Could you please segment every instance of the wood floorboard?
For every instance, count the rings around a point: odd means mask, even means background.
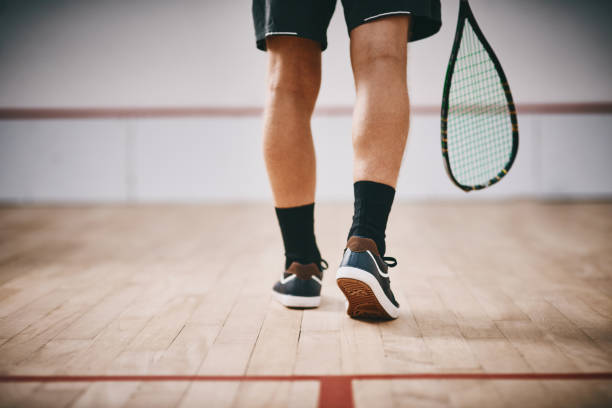
[[[523,201],[506,203],[448,203],[396,204],[391,214],[387,236],[387,254],[398,258],[399,265],[390,271],[393,288],[401,306],[399,320],[375,323],[353,320],[346,316],[344,298],[335,285],[334,269],[343,249],[352,207],[344,204],[317,204],[316,229],[320,250],[331,266],[324,274],[321,306],[316,309],[288,310],[273,301],[270,288],[283,270],[282,242],[272,206],[260,205],[24,206],[0,207],[0,375],[320,375],[408,373],[612,373],[612,203],[552,203]],[[122,381],[118,382],[0,383],[0,407],[41,406],[74,407],[188,407],[205,405],[215,407],[316,407],[320,392],[318,381],[279,382],[197,381]],[[358,380],[351,382],[355,407],[529,407],[612,406],[612,380],[395,380]]]

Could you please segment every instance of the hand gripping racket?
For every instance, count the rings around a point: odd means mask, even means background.
[[[465,191],[478,190],[495,184],[508,173],[515,159],[518,148],[518,128],[516,110],[505,74],[493,50],[485,38],[477,23],[467,0],[461,0],[457,27],[453,46],[447,70],[444,88],[441,113],[441,131],[442,151],[446,170],[453,183]]]

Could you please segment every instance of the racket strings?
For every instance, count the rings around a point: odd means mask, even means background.
[[[510,160],[512,152],[512,124],[504,87],[495,65],[470,24],[466,22],[453,73],[449,96],[447,139],[449,162],[454,177],[459,183],[469,186],[485,185],[497,176]]]

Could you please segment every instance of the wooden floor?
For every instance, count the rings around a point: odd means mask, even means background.
[[[508,204],[439,204],[395,205],[390,221],[387,254],[398,258],[399,266],[391,270],[391,281],[402,310],[398,321],[374,323],[351,320],[344,313],[344,300],[334,281],[334,266],[339,262],[351,216],[350,205],[318,205],[316,217],[319,246],[332,267],[325,275],[321,308],[305,311],[284,309],[271,299],[271,286],[280,275],[283,262],[280,235],[271,206],[199,206],[0,207],[0,375],[14,375],[258,375],[392,373],[612,373],[612,203],[554,204],[520,202]],[[210,381],[0,382],[0,406],[103,407],[316,407],[319,393],[318,381],[269,382]],[[452,380],[434,379],[354,380],[352,386],[355,407],[587,407],[612,405],[612,380],[512,380],[478,379]]]

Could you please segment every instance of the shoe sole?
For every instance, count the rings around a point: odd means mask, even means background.
[[[360,318],[382,320],[391,320],[399,317],[399,310],[386,296],[377,280],[369,273],[360,269],[351,267],[341,267],[338,271],[336,277],[337,283],[340,289],[348,300],[347,314],[353,318]]]
[[[287,307],[294,308],[315,308],[320,305],[321,297],[317,296],[308,297],[288,295],[289,294],[283,294],[273,291],[273,295],[276,300],[283,305]]]

